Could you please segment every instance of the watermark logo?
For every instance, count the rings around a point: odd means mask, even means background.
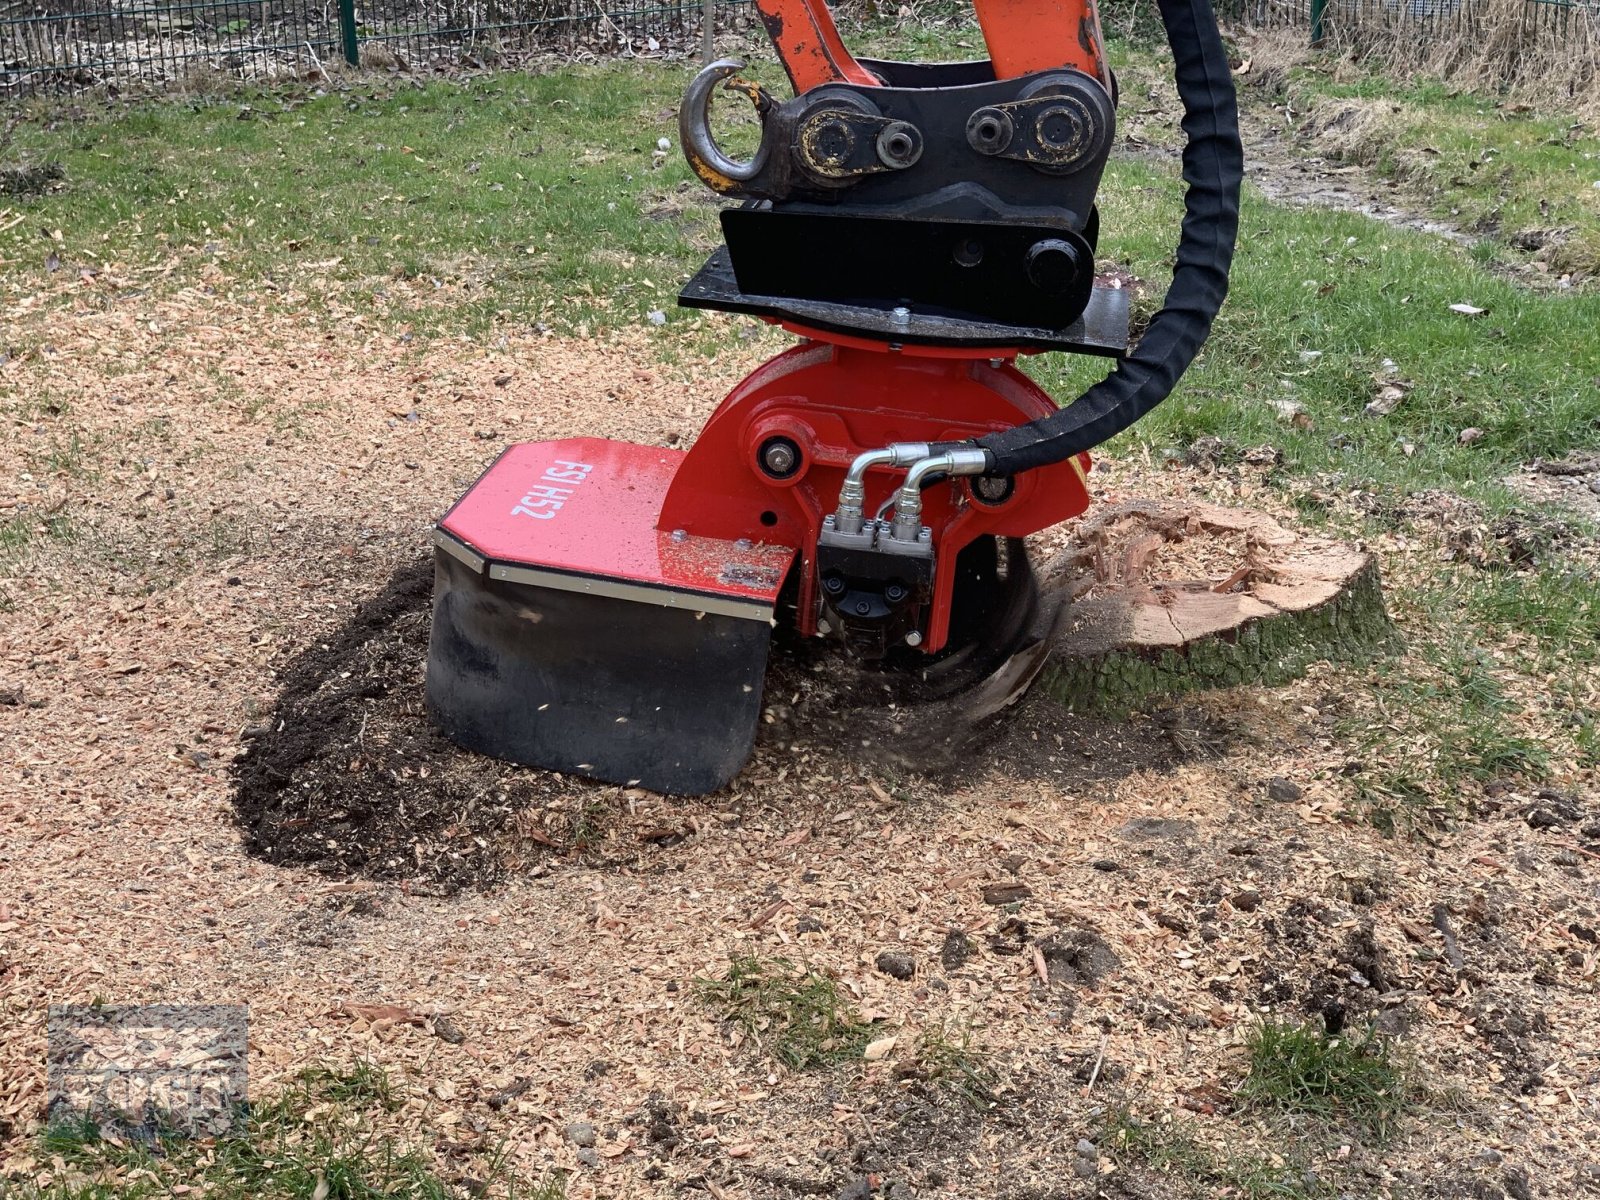
[[[240,1005],[61,1005],[48,1008],[47,1111],[52,1122],[92,1124],[104,1132],[135,1139],[175,1136],[206,1137],[227,1133],[242,1117],[247,1099],[247,1009]]]

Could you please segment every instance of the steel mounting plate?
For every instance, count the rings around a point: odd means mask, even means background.
[[[1114,358],[1126,354],[1129,337],[1129,294],[1126,289],[1096,283],[1083,316],[1064,329],[1058,329],[966,320],[917,311],[913,305],[905,321],[897,321],[891,309],[789,297],[748,294],[739,289],[726,246],[717,249],[678,294],[680,306],[744,313],[818,329],[892,343],[936,346],[1073,352]]]

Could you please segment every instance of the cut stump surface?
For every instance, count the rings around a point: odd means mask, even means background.
[[[1347,543],[1292,532],[1264,514],[1193,502],[1134,501],[1115,507],[1081,524],[1058,566],[1073,599],[1039,683],[1048,694],[1070,707],[1124,713],[1151,699],[1198,689],[1252,683],[1278,684],[1301,674],[1317,660],[1362,661],[1383,650],[1393,639],[1374,556]]]

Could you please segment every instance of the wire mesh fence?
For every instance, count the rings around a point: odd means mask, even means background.
[[[176,86],[213,76],[265,81],[313,76],[341,62],[420,69],[445,65],[486,65],[525,53],[670,54],[694,48],[708,7],[717,21],[741,18],[750,0],[638,0],[634,3],[595,0],[101,0],[0,0],[0,98],[67,93],[97,87]]]
[[[420,70],[444,66],[492,64],[539,51],[602,56],[691,53],[702,31],[706,0],[0,0],[0,99],[96,88],[173,87],[220,77],[265,81],[316,76],[339,62]],[[1504,27],[1508,0],[1213,0],[1220,18],[1257,28],[1304,30],[1307,37],[1359,45],[1399,37],[1422,43],[1478,36]],[[1510,0],[1523,38],[1557,42],[1577,36],[1584,48],[1600,44],[1600,0]],[[746,21],[751,0],[708,0],[714,22]],[[1119,5],[1106,3],[1108,18]]]
[[[1304,29],[1314,41],[1329,38],[1358,42],[1363,31],[1384,31],[1425,41],[1480,32],[1490,24],[1504,22],[1507,6],[1479,0],[1213,0],[1218,15],[1226,20],[1260,29]],[[1600,0],[1519,0],[1517,18],[1532,33],[1559,37],[1575,30],[1600,30]]]

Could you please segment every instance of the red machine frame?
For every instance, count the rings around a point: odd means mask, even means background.
[[[1056,411],[1053,399],[1014,365],[1015,350],[999,354],[937,347],[895,346],[787,325],[810,340],[765,363],[733,389],[706,424],[668,490],[656,528],[721,539],[776,543],[794,548],[799,560],[797,627],[803,635],[815,634],[821,606],[814,553],[825,514],[833,511],[847,467],[863,451],[897,442],[956,442],[1027,422]],[[965,477],[926,490],[923,517],[938,548],[934,595],[922,648],[932,654],[946,645],[958,551],[983,535],[1021,537],[1084,512],[1089,502],[1085,479],[1090,463],[1084,453],[1058,465],[1023,474],[1000,503],[984,502]],[[773,478],[761,465],[761,448],[776,437],[788,438],[802,450],[799,469],[787,478]],[[892,497],[903,471],[869,472],[869,510]]]

